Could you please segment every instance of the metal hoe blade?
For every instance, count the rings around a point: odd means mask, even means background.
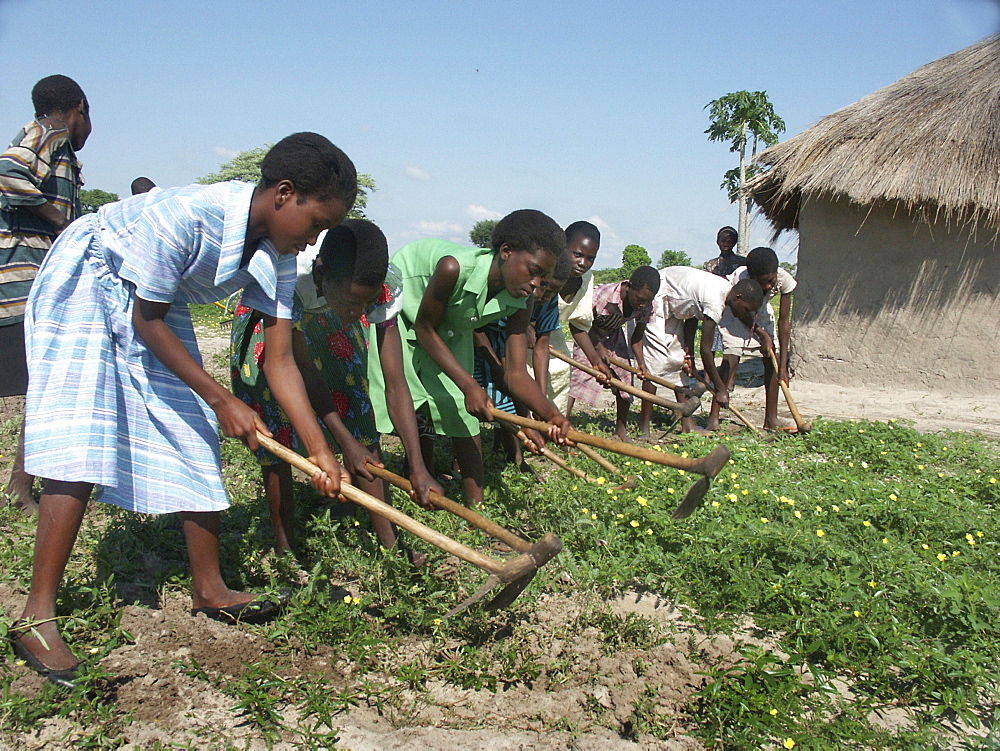
[[[701,505],[710,486],[711,481],[707,476],[703,476],[691,485],[681,502],[672,513],[671,518],[675,520],[685,519],[689,516]]]

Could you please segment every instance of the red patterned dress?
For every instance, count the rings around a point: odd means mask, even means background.
[[[300,295],[296,294],[293,309],[293,326],[303,332],[315,365],[329,388],[339,416],[352,436],[367,447],[379,441],[368,390],[368,357],[369,315],[380,321],[379,310],[393,307],[394,299],[400,291],[392,281],[394,276],[392,268],[373,310],[359,320],[346,324],[327,308],[305,311]],[[231,375],[234,394],[256,411],[278,441],[300,453],[306,452],[304,446],[268,387],[262,366],[266,356],[260,317],[252,310],[241,305],[236,310],[232,336]],[[277,461],[267,451],[259,450],[256,457],[264,465]],[[327,439],[333,443],[332,437],[327,434]]]

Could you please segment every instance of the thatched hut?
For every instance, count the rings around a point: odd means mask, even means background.
[[[777,232],[799,230],[798,288],[795,297],[793,366],[808,380],[835,383],[882,382],[910,388],[947,388],[973,392],[1000,387],[1000,305],[1000,38],[999,34],[926,65],[895,82],[826,117],[802,133],[759,154],[758,161],[768,170],[751,183],[752,197]]]

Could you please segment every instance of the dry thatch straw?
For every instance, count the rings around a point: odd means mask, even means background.
[[[893,204],[933,225],[937,221],[983,227],[996,239],[1000,221],[1000,34],[923,66],[899,80],[826,117],[802,133],[759,154],[756,161],[770,169],[749,183],[750,194],[778,232],[797,227],[802,200],[822,196],[866,206]]]

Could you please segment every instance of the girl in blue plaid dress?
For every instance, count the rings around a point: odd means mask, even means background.
[[[55,242],[39,272],[29,298],[26,322],[29,375],[25,437],[26,470],[45,479],[37,530],[31,588],[22,616],[11,632],[17,654],[54,684],[72,685],[78,662],[57,630],[56,594],[93,488],[98,500],[143,513],[180,513],[192,571],[192,612],[223,620],[262,620],[273,616],[280,603],[229,589],[221,577],[218,556],[219,511],[229,506],[221,476],[217,427],[257,449],[256,431],[268,432],[256,414],[202,369],[186,303],[218,300],[240,289],[263,314],[270,356],[267,367],[277,397],[309,448],[310,457],[322,470],[312,479],[319,492],[336,497],[343,474],[312,415],[303,382],[292,357],[290,316],[295,276],[295,254],[317,239],[319,232],[341,222],[356,198],[356,169],[344,153],[320,135],[302,132],[283,139],[264,157],[260,184],[230,183],[153,191],[108,206],[73,223]]]

